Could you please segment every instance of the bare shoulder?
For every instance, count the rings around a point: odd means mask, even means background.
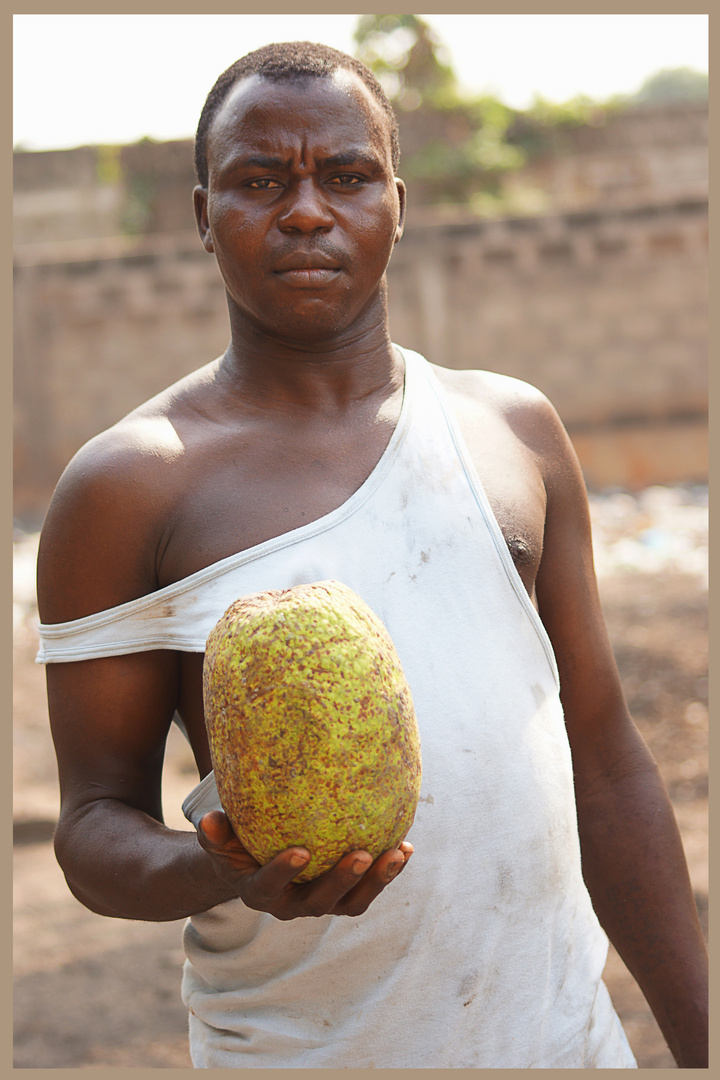
[[[565,429],[555,408],[545,394],[531,384],[517,378],[485,370],[455,370],[434,366],[434,370],[445,390],[462,425],[466,426],[490,420],[505,427],[511,434],[548,465],[572,451]]]
[[[188,409],[198,379],[192,375],[154,397],[87,442],[72,458],[57,484],[43,526],[38,556],[38,602],[42,622],[68,621],[131,600],[157,588],[157,562],[172,520],[173,508],[182,480],[183,445],[175,415]]]
[[[472,405],[493,409],[500,414],[509,416],[519,411],[536,411],[552,407],[548,399],[540,390],[528,383],[517,378],[482,369],[453,369],[432,365],[433,370],[442,384],[445,390],[452,398],[466,400]]]
[[[125,502],[130,489],[139,493],[148,486],[152,487],[167,478],[168,467],[183,454],[183,445],[172,419],[183,384],[176,384],[136,408],[109,428],[94,436],[76,452],[61,476],[52,500],[51,513],[53,520],[58,512],[77,512],[87,505],[88,511],[95,500]]]

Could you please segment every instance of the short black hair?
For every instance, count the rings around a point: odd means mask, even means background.
[[[208,186],[207,145],[208,131],[217,112],[233,86],[242,79],[256,74],[274,81],[285,79],[309,77],[328,77],[340,69],[352,70],[360,77],[384,111],[389,122],[392,166],[396,172],[399,162],[399,137],[397,120],[392,107],[380,83],[365,65],[353,57],[326,45],[310,42],[283,42],[266,45],[245,55],[220,75],[209,93],[200,116],[195,141],[195,164],[198,181],[203,188]]]

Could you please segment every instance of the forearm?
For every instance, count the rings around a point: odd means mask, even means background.
[[[635,764],[589,796],[578,796],[578,815],[584,875],[598,918],[647,999],[679,1067],[707,1067],[707,957],[677,825],[662,781],[651,757],[641,750],[635,757]]]
[[[115,800],[105,799],[85,806],[76,814],[62,814],[55,838],[55,850],[69,887],[78,900],[96,913],[113,917],[149,921],[170,921],[190,916],[233,898],[236,894],[215,873],[210,858],[197,841],[196,832],[172,830],[142,812]]]

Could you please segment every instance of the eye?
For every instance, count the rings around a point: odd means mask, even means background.
[[[339,174],[329,179],[329,183],[338,186],[357,186],[363,183],[363,177],[353,174]]]
[[[246,186],[254,190],[270,190],[281,187],[281,183],[271,178],[264,177],[253,179],[247,182]]]

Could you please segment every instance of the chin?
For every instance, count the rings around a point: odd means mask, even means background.
[[[254,326],[265,335],[292,344],[305,344],[331,342],[346,335],[367,322],[367,314],[373,304],[358,311],[351,311],[336,307],[329,310],[325,304],[315,311],[307,310],[293,314],[286,309],[277,311],[277,317],[265,319],[252,319]]]
[[[350,298],[335,297],[332,303],[328,298],[307,298],[305,303],[291,306],[286,302],[278,301],[269,308],[265,305],[255,308],[251,305],[240,304],[227,292],[231,321],[242,334],[243,324],[251,329],[253,334],[288,345],[301,347],[333,345],[363,332],[373,330],[386,316],[386,292],[382,284],[362,304],[352,303]]]

